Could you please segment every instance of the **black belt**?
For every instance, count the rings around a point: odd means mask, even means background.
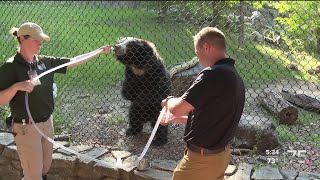
[[[207,154],[216,154],[221,152],[228,148],[231,145],[229,144],[224,147],[212,150],[196,146],[189,143],[187,143],[187,149],[193,152],[198,153],[202,155]]]
[[[13,122],[16,123],[24,123],[28,124],[32,122],[31,121],[29,118],[21,119],[17,118],[13,118]],[[35,123],[45,122],[49,119],[51,115],[47,115],[42,117],[34,119],[33,119]]]

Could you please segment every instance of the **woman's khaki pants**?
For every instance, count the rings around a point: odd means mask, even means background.
[[[24,125],[21,123],[14,123],[13,127],[13,131],[16,133],[15,140],[19,157],[23,171],[24,176],[23,180],[42,180],[42,175],[44,175],[48,172],[52,162],[53,145],[48,141],[44,138],[41,135],[35,128],[33,124],[28,124]],[[37,127],[48,137],[53,138],[54,131],[53,133],[52,115],[46,122],[36,123]]]

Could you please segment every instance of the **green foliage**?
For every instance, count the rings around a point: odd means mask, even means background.
[[[254,8],[259,9],[263,8],[264,6],[268,4],[268,2],[266,1],[250,1],[249,4],[251,4]]]
[[[317,1],[276,1],[278,2],[273,2],[268,5],[278,10],[280,15],[275,19],[284,27],[281,34],[286,43],[295,51],[301,51],[305,49],[311,41],[317,42],[315,40],[320,38],[320,34],[316,33],[317,29],[320,28],[320,22],[318,17],[320,16],[319,10],[320,6]]]
[[[0,106],[0,121],[5,121],[8,116],[9,116],[10,112],[9,106],[7,105],[3,105],[5,106]]]
[[[153,1],[147,4],[151,4],[150,8],[154,9],[162,18],[171,19],[179,19],[183,21],[195,23],[200,24],[204,23],[208,20],[210,20],[214,26],[223,26],[225,22],[222,16],[228,12],[234,12],[234,11],[239,3],[238,1],[165,1],[167,2],[159,1]]]
[[[121,115],[114,114],[116,115],[112,114],[108,121],[110,121],[108,122],[112,125],[119,125],[124,123],[125,121]]]
[[[54,128],[55,134],[61,134],[62,132],[67,130],[71,128],[71,125],[65,121],[65,117],[57,111],[56,110],[53,114],[53,118],[54,120],[53,122],[55,129]]]

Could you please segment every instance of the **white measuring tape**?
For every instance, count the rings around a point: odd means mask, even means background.
[[[61,148],[62,149],[78,156],[78,158],[81,156],[88,160],[103,164],[110,166],[112,166],[112,164],[102,160],[100,160],[78,152],[64,146],[58,143],[54,142],[54,140],[45,135],[36,125],[36,124],[33,119],[29,108],[28,99],[28,94],[26,91],[25,98],[25,104],[26,108],[29,118],[36,129],[42,136],[54,145]],[[122,162],[120,158],[117,159],[116,167],[124,169],[125,168],[130,168],[137,167],[140,161],[142,160],[150,146],[151,143],[159,126],[161,120],[163,116],[165,111],[165,107],[160,113],[160,114],[154,127],[147,143],[141,154],[138,158],[134,164],[124,165],[123,166]],[[51,69],[44,72],[39,75],[32,80],[37,80],[42,77],[56,70],[75,63],[82,61],[97,55],[101,53],[104,50],[102,49],[101,48],[86,54],[72,58],[70,62],[63,64]]]

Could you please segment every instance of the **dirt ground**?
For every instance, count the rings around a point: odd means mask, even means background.
[[[120,89],[121,85],[119,82],[116,87],[109,91],[111,96],[105,96],[102,98],[94,93],[86,92],[88,93],[83,93],[73,98],[67,98],[68,94],[60,94],[63,96],[60,100],[65,102],[60,102],[61,106],[60,110],[68,117],[73,117],[70,123],[71,124],[71,130],[63,133],[72,134],[72,139],[75,144],[87,144],[97,146],[106,146],[131,152],[136,155],[140,155],[148,140],[152,131],[153,127],[151,127],[150,123],[146,123],[142,132],[135,136],[129,137],[125,136],[125,131],[128,125],[128,109],[130,105],[130,102],[123,99],[120,94]],[[183,138],[184,130],[185,125],[179,124],[171,124],[169,127],[168,143],[160,147],[155,147],[151,146],[147,152],[146,157],[154,159],[164,159],[177,160],[181,159],[185,145],[182,138]],[[73,104],[79,104],[82,109],[81,112],[74,107]],[[86,108],[90,111],[84,110],[82,105],[89,105],[93,106]],[[92,102],[96,102],[98,104],[92,105]]]

